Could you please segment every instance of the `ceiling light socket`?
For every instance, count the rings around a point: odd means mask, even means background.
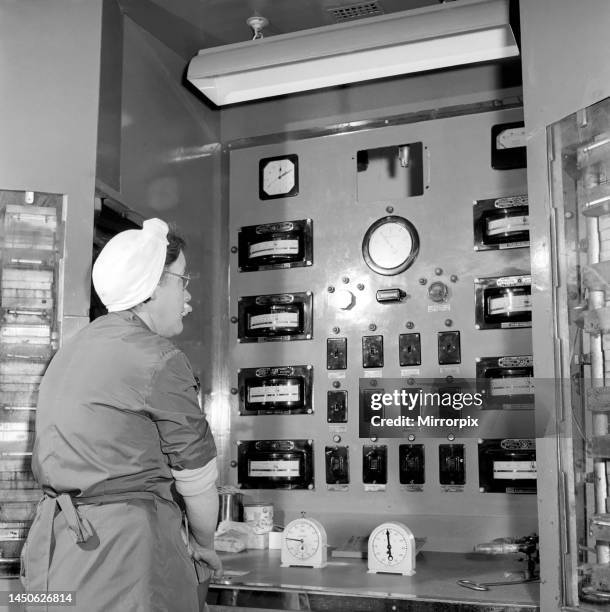
[[[262,30],[269,25],[269,21],[265,17],[259,16],[250,16],[246,21],[247,25],[253,30],[255,38],[262,37]]]

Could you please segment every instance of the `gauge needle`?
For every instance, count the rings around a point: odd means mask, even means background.
[[[387,546],[387,552],[388,560],[391,561],[393,560],[391,543],[390,540],[390,534],[389,530],[386,530]]]
[[[302,539],[294,538],[290,538],[286,537],[285,539],[291,541],[297,541],[302,543],[305,541]]]

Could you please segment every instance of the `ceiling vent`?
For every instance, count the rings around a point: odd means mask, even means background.
[[[343,22],[358,19],[381,15],[385,12],[378,2],[374,1],[375,2],[363,2],[355,4],[343,6],[331,7],[327,9],[336,22]]]

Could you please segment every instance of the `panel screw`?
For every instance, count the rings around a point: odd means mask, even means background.
[[[234,468],[238,466],[237,461],[233,460],[230,462],[230,466]]]
[[[392,206],[388,206],[386,207],[386,211],[388,214],[392,214],[394,211],[394,207]]]
[[[377,383],[378,384],[376,379],[372,379],[370,382],[370,383],[372,387],[377,387]]]
[[[329,293],[333,293],[335,290],[334,286],[328,286],[327,290]]]
[[[365,287],[363,283],[358,283],[357,285],[357,289],[361,291],[364,290]]]
[[[345,276],[343,278],[342,276],[342,281],[344,284],[348,284],[350,281],[349,277]]]
[[[371,331],[376,331],[377,327],[376,324],[372,323],[370,325],[369,323],[368,329]]]
[[[439,267],[435,268],[435,273],[438,277],[439,276],[443,274],[443,269]]]
[[[406,328],[411,329],[415,328],[414,327],[414,323],[412,321],[408,321],[406,324]]]
[[[341,436],[337,434],[335,434],[332,438],[332,440],[336,443],[340,443],[341,441]]]
[[[420,285],[426,285],[427,283],[427,279],[423,277],[420,277],[418,281]]]
[[[444,322],[445,326],[450,327],[451,327],[453,323],[452,319],[446,319]]]
[[[410,387],[411,386],[415,383],[415,379],[411,377],[407,379],[407,383]]]
[[[230,320],[232,324],[233,323],[234,324],[238,322],[238,318],[236,316],[232,316]]]
[[[332,328],[332,332],[335,334],[339,334],[340,332],[340,328],[337,326],[336,326]]]
[[[408,436],[408,440],[410,441],[414,441],[416,438],[417,437],[413,434],[409,434]]]
[[[450,277],[450,281],[455,283],[456,282],[458,281],[458,276],[454,274],[453,273]]]
[[[232,387],[230,391],[232,393],[230,394],[236,395],[238,393],[238,389],[234,387]]]
[[[341,387],[341,384],[339,380],[334,380],[332,384],[333,388],[337,388],[336,389]]]
[[[455,439],[455,435],[451,433],[449,435],[448,433],[447,439],[450,441],[454,441]]]
[[[446,378],[446,382],[448,383],[452,383],[454,381],[454,377],[452,375],[448,375]]]
[[[238,247],[232,246],[230,250],[231,250],[231,253],[237,253],[238,249],[236,248]]]

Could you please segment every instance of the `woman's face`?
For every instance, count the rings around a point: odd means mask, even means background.
[[[186,273],[186,260],[184,254],[181,252],[175,262],[171,264],[163,274],[160,282],[155,291],[153,298],[149,303],[151,307],[149,313],[152,318],[156,333],[169,338],[180,334],[183,330],[182,318],[192,311],[190,304],[191,295],[184,287],[184,279],[179,277]]]

